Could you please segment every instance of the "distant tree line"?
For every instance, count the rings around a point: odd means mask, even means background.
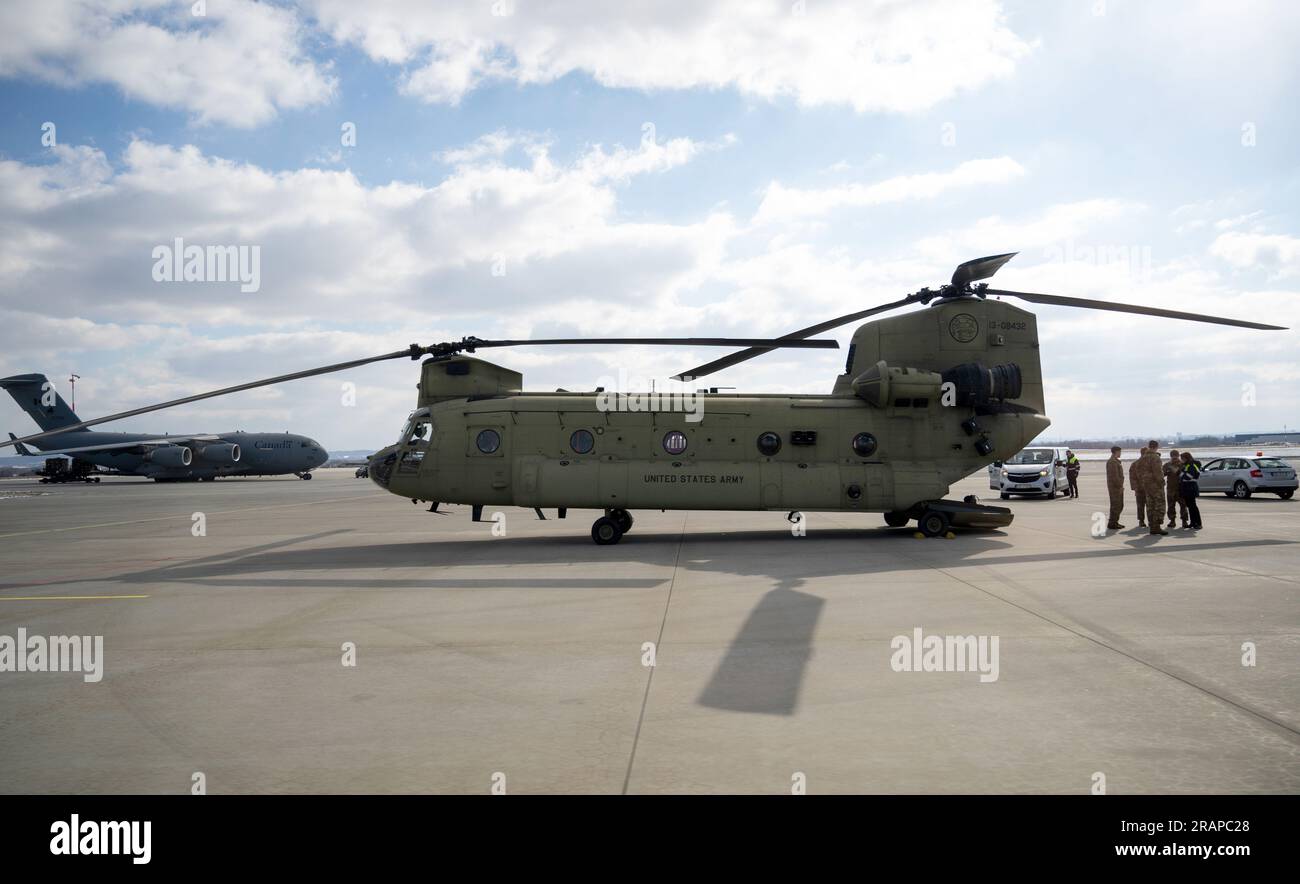
[[[1065,447],[1084,450],[1093,449],[1108,449],[1116,444],[1125,449],[1142,447],[1152,438],[1151,434],[1139,437],[1128,437],[1118,438],[1112,437],[1088,439],[1068,439],[1055,441],[1037,440],[1030,445]],[[1157,433],[1154,437],[1164,445],[1192,447],[1238,447],[1248,443],[1233,436],[1217,435],[1183,436],[1173,440]]]

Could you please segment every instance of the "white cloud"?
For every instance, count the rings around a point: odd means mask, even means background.
[[[1032,47],[1005,25],[999,3],[989,0],[928,0],[837,3],[826,0],[726,0],[709,3],[681,0],[604,3],[593,0],[561,0],[537,6],[510,2],[404,0],[378,5],[341,0],[310,0],[317,19],[338,41],[355,43],[374,59],[403,66],[402,89],[424,100],[454,104],[486,80],[508,80],[523,84],[549,83],[574,71],[586,73],[603,86],[642,89],[730,88],[764,99],[792,98],[803,105],[848,105],[859,111],[914,111],[1009,75]]]
[[[1219,235],[1210,246],[1210,253],[1222,259],[1234,267],[1243,269],[1262,267],[1274,272],[1279,276],[1290,276],[1300,274],[1300,238],[1283,234],[1253,233],[1230,231]]]
[[[867,185],[854,183],[832,188],[809,190],[785,187],[775,181],[768,186],[754,219],[756,223],[768,223],[823,215],[847,207],[862,207],[913,200],[930,199],[950,190],[982,185],[1003,183],[1020,177],[1026,173],[1021,165],[1009,157],[965,161],[949,171],[897,176]]]
[[[329,70],[306,55],[304,27],[295,10],[249,0],[223,0],[207,3],[205,17],[192,16],[190,3],[172,3],[165,0],[12,0],[0,5],[0,76],[33,76],[65,87],[104,82],[117,87],[129,98],[193,113],[198,122],[250,127],[272,120],[281,110],[309,107],[330,100],[337,85]]]

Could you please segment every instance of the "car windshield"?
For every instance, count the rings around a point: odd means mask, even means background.
[[[1276,458],[1259,458],[1254,461],[1256,465],[1262,468],[1270,468],[1274,469],[1281,468],[1288,468],[1287,464],[1281,460]]]
[[[1006,463],[1012,465],[1045,465],[1054,463],[1054,451],[1050,449],[1025,449],[1007,460]]]

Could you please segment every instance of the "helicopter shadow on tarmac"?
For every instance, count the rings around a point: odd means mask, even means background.
[[[805,537],[792,537],[787,530],[640,532],[629,534],[616,548],[593,546],[585,536],[567,535],[378,543],[342,544],[351,529],[322,532],[120,575],[110,579],[129,586],[166,582],[214,588],[229,587],[453,590],[458,589],[653,589],[668,584],[668,576],[619,576],[609,564],[630,561],[655,567],[750,578],[770,584],[729,643],[696,703],[719,710],[788,716],[795,713],[825,599],[807,590],[810,581],[822,578],[852,578],[868,594],[873,591],[872,574],[1116,558],[1148,554],[1151,538],[1128,538],[1123,545],[1016,555],[1006,533],[999,531],[965,531],[954,541],[914,541],[910,529],[827,527]],[[580,573],[557,577],[391,576],[394,569],[472,568],[476,566],[524,565],[531,573],[555,564]],[[1289,544],[1270,539],[1206,542],[1188,536],[1169,551],[1194,552]],[[329,539],[329,546],[301,546]],[[328,576],[337,571],[354,572],[346,577]],[[723,555],[701,555],[701,551],[721,551]],[[846,553],[845,544],[858,544]]]

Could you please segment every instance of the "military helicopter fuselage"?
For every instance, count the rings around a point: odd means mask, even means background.
[[[940,502],[954,482],[1021,449],[1047,428],[1035,316],[1002,301],[968,297],[945,300],[920,311],[866,323],[853,336],[845,371],[826,395],[700,394],[690,409],[652,400],[649,411],[620,408],[621,398],[606,392],[523,392],[520,373],[463,354],[424,361],[417,406],[396,444],[371,456],[370,478],[391,493],[413,500],[487,507],[596,508],[616,517],[638,509],[672,509],[884,512],[895,525],[917,517],[923,530],[955,524],[993,527],[1011,522],[1009,509]],[[927,527],[926,514],[944,513]]]

